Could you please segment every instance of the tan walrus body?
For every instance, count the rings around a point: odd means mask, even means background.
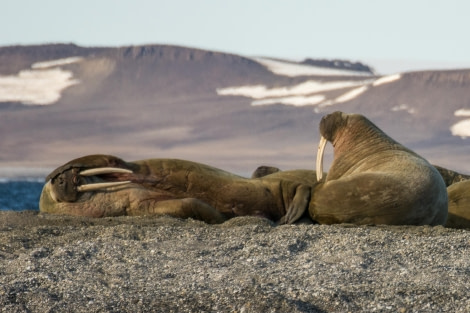
[[[92,155],[73,160],[55,170],[48,176],[40,200],[40,212],[99,217],[125,215],[170,215],[183,218],[191,217],[211,223],[219,223],[231,217],[246,215],[265,217],[280,223],[294,223],[307,210],[312,187],[316,184],[315,172],[311,171],[289,171],[278,173],[255,179],[247,179],[207,165],[189,161],[173,159],[154,159],[131,162],[126,162],[116,157],[107,155]]]
[[[259,167],[250,180],[210,166],[190,161],[170,159],[154,159],[131,162],[126,162],[114,156],[92,155],[73,160],[55,170],[48,177],[39,201],[41,212],[101,217],[123,215],[170,215],[183,218],[192,217],[211,223],[218,223],[232,217],[241,215],[262,216],[281,223],[292,223],[299,219],[307,209],[313,221],[323,224],[342,223],[368,224],[435,225],[444,225],[448,216],[446,227],[470,227],[470,196],[468,176],[438,167],[439,172],[425,160],[389,137],[363,116],[336,112],[325,117],[320,124],[320,134],[333,143],[335,156],[327,177],[321,182],[321,158],[317,159],[317,172],[319,179],[315,178],[315,171],[307,170],[281,171],[271,167]]]
[[[470,228],[470,175],[463,174],[437,166],[435,166],[442,176],[446,184],[449,202],[448,211],[448,218],[446,223],[446,227],[455,228]]]
[[[318,185],[313,194],[309,211],[312,219],[322,224],[343,223],[405,225],[444,225],[446,221],[448,203],[446,187],[440,173],[423,158],[395,141],[362,115],[336,112],[324,117],[320,124],[320,132],[323,138],[317,162],[317,174],[321,180],[323,150],[327,140],[333,143],[334,151],[334,159],[324,182]]]

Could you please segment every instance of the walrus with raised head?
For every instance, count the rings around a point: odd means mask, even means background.
[[[339,111],[323,117],[320,124],[321,139],[317,159],[317,169],[318,180],[322,180],[323,166],[323,151],[328,140],[334,146],[334,160],[323,183],[317,186],[312,195],[309,211],[312,219],[322,224],[342,223],[404,225],[445,225],[448,211],[448,201],[446,187],[442,178],[438,171],[422,157],[392,139],[364,116],[357,114],[346,114]]]
[[[307,211],[312,189],[316,184],[315,172],[308,170],[297,170],[275,173],[259,178],[249,179],[203,164],[179,159],[156,159],[128,162],[114,156],[106,155],[91,155],[73,160],[58,168],[48,175],[40,199],[40,212],[98,217],[125,215],[170,215],[175,217],[199,219],[209,223],[220,223],[231,217],[247,215],[265,217],[282,224],[295,222]]]

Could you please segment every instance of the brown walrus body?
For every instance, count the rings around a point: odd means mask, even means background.
[[[320,132],[322,136],[321,147],[317,161],[317,173],[321,179],[322,167],[322,155],[326,139],[334,145],[334,159],[325,181],[314,190],[309,210],[312,219],[322,224],[340,223],[406,225],[444,225],[446,221],[448,203],[446,187],[440,173],[423,158],[395,141],[362,115],[336,112],[324,117],[320,124]]]
[[[449,208],[448,219],[445,227],[456,228],[470,228],[470,180],[467,180],[454,183],[447,188],[449,200]]]
[[[312,188],[316,183],[315,172],[299,170],[276,173],[256,179],[247,179],[207,165],[189,161],[173,159],[154,159],[131,162],[126,162],[116,157],[107,155],[92,155],[73,160],[53,171],[49,176],[41,194],[40,205],[40,212],[99,217],[125,215],[170,215],[183,218],[191,217],[211,223],[219,223],[231,217],[244,215],[261,216],[282,223],[293,223],[307,210]]]
[[[73,160],[55,170],[48,177],[39,201],[41,212],[101,217],[123,215],[170,215],[184,218],[191,217],[211,223],[218,223],[235,216],[247,215],[262,216],[281,223],[292,223],[299,219],[307,209],[312,219],[320,224],[345,223],[366,224],[443,225],[449,215],[446,227],[470,227],[470,183],[460,181],[470,177],[438,167],[439,172],[425,160],[389,137],[363,116],[336,112],[325,117],[320,124],[320,133],[333,144],[335,157],[325,181],[315,178],[315,172],[310,170],[279,171],[279,169],[264,166],[257,169],[250,180],[206,165],[190,161],[170,159],[155,159],[132,162],[126,162],[114,156],[92,155]],[[317,158],[317,174],[322,173],[320,163]]]
[[[470,228],[470,175],[463,174],[437,166],[435,166],[442,176],[446,184],[449,202],[448,211],[448,218],[446,223],[446,227],[455,228]]]

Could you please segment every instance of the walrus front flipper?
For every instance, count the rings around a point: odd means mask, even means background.
[[[167,215],[179,218],[191,218],[203,221],[210,224],[216,224],[224,222],[226,219],[223,215],[214,208],[206,203],[195,198],[185,198],[183,199],[175,199],[152,202],[150,206],[144,201],[139,209],[134,211],[128,211],[128,215]]]
[[[301,185],[297,187],[296,192],[291,204],[289,206],[286,213],[280,220],[277,224],[292,224],[301,218],[306,211],[309,205],[311,192],[311,188],[305,185]]]

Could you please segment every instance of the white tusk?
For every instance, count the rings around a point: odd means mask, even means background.
[[[122,173],[133,173],[131,170],[119,168],[109,167],[104,167],[100,168],[95,168],[82,171],[79,174],[82,176],[90,176],[103,174]]]
[[[320,181],[323,177],[323,158],[325,147],[327,143],[327,139],[322,136],[321,137],[318,148],[316,163],[316,169],[317,181]]]
[[[45,188],[44,189],[49,191],[49,193],[54,202],[59,202],[57,197],[55,193],[54,192],[53,188],[51,186],[51,181],[49,180],[46,184]]]
[[[121,182],[116,182],[100,183],[88,184],[82,185],[77,187],[77,191],[81,192],[98,190],[113,187],[125,185],[131,183],[131,181],[123,181]]]

